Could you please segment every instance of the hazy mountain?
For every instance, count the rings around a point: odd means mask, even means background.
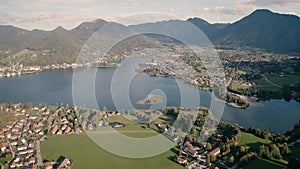
[[[41,39],[30,44],[25,47],[30,50],[35,51],[39,54],[36,58],[27,61],[27,62],[31,62],[44,63],[43,65],[59,63],[61,64],[65,62],[67,63],[71,63],[75,62],[79,52],[82,47],[84,43],[81,39],[72,32],[67,30],[62,27],[57,27],[55,30],[48,32],[48,35]]]
[[[101,19],[98,19],[91,22],[84,22],[80,24],[80,25],[70,31],[74,32],[80,39],[81,39],[85,41],[98,30],[108,23],[108,22],[105,21]]]
[[[202,38],[195,33],[188,27],[186,27],[186,21],[176,20],[165,21],[135,25],[127,27],[116,23],[111,23],[109,28],[113,34],[106,34],[102,32],[93,34],[109,22],[100,19],[90,22],[85,22],[71,30],[67,30],[61,27],[59,27],[52,31],[33,30],[31,31],[10,26],[0,26],[0,57],[7,57],[12,56],[16,53],[25,49],[29,49],[29,52],[24,52],[23,62],[41,64],[71,62],[75,61],[84,43],[94,34],[93,38],[95,42],[100,42],[96,45],[100,46],[104,43],[114,40],[115,36],[120,35],[124,30],[128,28],[134,31],[141,32],[165,32],[166,34],[184,30],[186,32],[183,37],[192,41],[196,41]],[[237,47],[245,46],[265,49],[276,52],[300,53],[300,19],[298,16],[274,13],[268,10],[257,10],[233,24],[211,24],[200,18],[191,18],[186,20],[199,28],[216,46]],[[132,37],[120,43],[114,52],[125,52],[137,47],[142,46],[148,47],[152,45],[156,45],[157,41],[164,42],[179,42],[171,38],[151,33],[149,34]],[[35,53],[36,57],[30,57]]]
[[[41,39],[46,36],[46,31],[42,31],[36,30],[30,31],[23,29],[11,26],[1,26],[0,24],[0,50],[6,48],[4,49],[18,50],[23,49],[27,45],[31,43]]]
[[[213,36],[213,40],[214,44],[224,46],[247,46],[261,48],[269,50],[276,52],[300,52],[300,19],[298,16],[282,14],[274,13],[268,10],[257,10],[248,16],[226,27],[218,32]]]
[[[216,24],[211,24],[204,20],[200,18],[196,18],[196,17],[194,18],[189,18],[187,21],[193,24],[197,27],[204,33],[205,33],[207,37],[211,39],[212,38],[213,38],[216,33],[222,29],[229,25],[229,24],[218,23]]]

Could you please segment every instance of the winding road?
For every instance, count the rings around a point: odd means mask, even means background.
[[[276,87],[282,88],[283,86],[276,84],[268,80],[266,76],[262,74],[261,76],[265,79],[265,81],[272,85]]]

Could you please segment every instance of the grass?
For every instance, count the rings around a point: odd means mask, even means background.
[[[72,168],[77,169],[83,169],[81,168],[90,169],[95,169],[93,168],[102,169],[141,169],[139,168],[148,169],[183,169],[183,167],[174,162],[169,159],[170,157],[175,155],[175,153],[171,151],[168,151],[161,155],[149,158],[141,159],[131,159],[117,156],[110,153],[97,146],[94,142],[90,140],[88,136],[84,134],[78,135],[70,135],[54,136],[52,137],[41,145],[42,155],[43,159],[51,160],[55,161],[60,155],[65,156],[73,160]]]
[[[160,134],[156,132],[156,131],[150,128],[149,129],[147,124],[140,124],[136,122],[132,121],[129,120],[122,116],[110,116],[108,121],[111,122],[120,122],[125,124],[125,127],[117,128],[114,129],[121,133],[127,136],[137,138],[145,138],[154,136],[158,134]]]
[[[251,81],[256,82],[254,83],[258,84],[259,88],[263,90],[275,92],[280,91],[278,90],[282,89],[276,86],[272,86],[274,85],[270,84],[266,81],[264,80],[266,79],[256,79]]]
[[[291,151],[291,154],[289,155],[285,158],[287,161],[291,159],[292,158],[300,158],[300,149],[295,147],[289,147]]]
[[[244,85],[242,81],[233,80],[229,87],[231,87],[229,88],[235,91],[239,91],[238,90],[250,88],[249,86]]]
[[[265,144],[269,144],[272,142],[269,140],[260,138],[252,134],[244,132],[241,132],[241,140],[240,140],[238,145],[240,146],[242,145],[249,146],[252,150],[256,151],[260,145]]]
[[[158,118],[152,122],[155,125],[152,125],[150,129],[148,126],[148,124],[141,124],[130,120],[120,115],[121,116],[110,116],[108,122],[120,122],[125,124],[125,127],[117,128],[114,129],[125,135],[130,137],[141,138],[145,138],[154,136],[159,134],[159,130],[157,126],[155,124],[159,124],[170,125],[176,120],[176,117],[172,116],[164,115],[162,115]]]
[[[252,151],[257,151],[259,147],[260,146],[264,144],[269,144],[273,143],[269,140],[260,138],[252,134],[244,132],[242,132],[241,135],[241,139],[238,145],[240,146],[242,145],[249,146]],[[271,161],[272,160],[268,160],[266,161],[271,162],[277,165],[284,165],[288,163],[288,161],[284,159],[278,160],[279,159],[274,159]]]
[[[284,77],[276,76],[266,76],[268,80],[275,84],[282,86],[287,85],[291,85],[295,84],[300,83],[300,74],[289,74],[287,75],[282,76]],[[256,83],[261,87],[259,88],[270,91],[274,91],[275,92],[281,89],[280,87],[274,86],[273,85],[268,83],[264,78],[260,78],[262,79],[256,79],[252,81]]]
[[[284,166],[264,159],[258,158],[258,159],[251,161],[244,167],[242,168],[245,169],[280,169],[284,168]]]

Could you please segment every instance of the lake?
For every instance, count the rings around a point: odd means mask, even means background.
[[[10,102],[19,103],[32,102],[36,104],[41,103],[45,103],[50,105],[73,104],[72,95],[72,84],[73,70],[69,69],[65,69],[63,70],[49,70],[34,74],[0,79],[0,102]],[[222,121],[233,123],[238,123],[246,128],[253,126],[258,128],[267,129],[275,133],[282,133],[292,128],[295,123],[300,119],[300,104],[294,101],[287,102],[283,100],[270,100],[272,101],[252,102],[250,107],[245,110],[232,107],[225,105]],[[163,91],[167,100],[165,104],[168,106],[179,106],[181,101],[179,89],[177,83],[174,79],[165,77],[152,77],[144,73],[140,73],[134,77],[130,85],[129,90],[130,99],[133,105],[137,108],[146,108],[150,105],[137,105],[136,102],[142,99],[155,89],[159,89]],[[101,109],[104,106],[111,110],[115,110],[115,106],[112,100],[111,89],[111,81],[115,68],[102,68],[97,70],[95,85],[96,96],[98,104]],[[211,93],[207,91],[193,88],[194,92],[200,92],[200,105],[209,106],[211,101]],[[124,85],[121,83],[116,85],[116,87]],[[120,77],[126,79],[126,76]],[[80,73],[88,73],[84,71]]]

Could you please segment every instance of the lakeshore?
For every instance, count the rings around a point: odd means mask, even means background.
[[[62,103],[73,105],[72,96],[72,78],[73,74],[72,69],[57,69],[53,70],[48,70],[35,74],[0,79],[0,94],[1,92],[0,102],[9,102],[20,103],[33,102],[34,104],[45,103],[49,105],[59,106]],[[296,120],[300,118],[299,112],[300,104],[294,101],[287,102],[284,100],[257,101],[247,100],[250,102],[250,106],[246,109],[239,109],[226,105],[223,113],[222,120],[229,123],[237,123],[246,127],[252,126],[269,130],[275,133],[281,133],[292,127],[293,123],[296,123]],[[166,95],[167,101],[166,106],[180,106],[180,94],[177,82],[173,78],[159,77],[152,77],[145,73],[141,73],[133,80],[129,91],[132,104],[139,109],[148,109],[150,105],[140,105],[135,103],[144,98],[154,89],[161,89]],[[110,80],[114,72],[114,68],[106,68],[104,69],[98,69],[99,72],[96,77],[95,83],[97,87],[95,89],[97,101],[100,108],[105,106],[112,111],[116,109],[112,101]],[[187,88],[191,87],[194,92],[199,92],[200,98],[200,105],[208,107],[212,104],[217,104],[218,101],[212,99],[212,93],[208,91],[199,89],[199,90],[187,84],[182,84]],[[88,75],[89,72],[82,71],[83,76]],[[123,78],[127,79],[126,72],[124,72]],[[92,72],[95,68],[90,68]],[[286,112],[283,117],[282,112]],[[95,109],[99,107],[91,107]],[[288,112],[284,111],[288,108]],[[271,116],[273,120],[269,120]],[[273,123],[273,121],[277,121],[277,123]]]

